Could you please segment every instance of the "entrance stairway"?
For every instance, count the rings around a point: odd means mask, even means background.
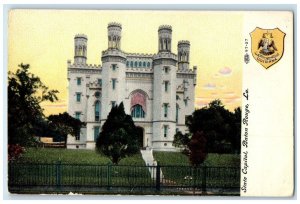
[[[146,165],[147,166],[148,166],[150,174],[152,179],[156,179],[156,169],[157,163],[154,158],[153,155],[153,150],[149,148],[144,149],[146,150],[140,150],[142,155],[142,157]],[[163,176],[162,171],[160,169],[160,177],[162,180]]]

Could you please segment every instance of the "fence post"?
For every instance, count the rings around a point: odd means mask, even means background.
[[[61,187],[61,161],[57,161],[55,167],[56,165],[56,186],[59,191]]]
[[[111,180],[110,182],[111,178],[111,165],[109,162],[107,165],[107,190],[110,190],[111,189],[111,185],[110,187],[111,184]]]
[[[203,165],[202,168],[203,169],[202,174],[202,194],[207,194],[206,187],[206,172],[207,168],[206,165]]]
[[[157,162],[156,171],[156,190],[159,191],[160,191],[160,166],[159,162]]]

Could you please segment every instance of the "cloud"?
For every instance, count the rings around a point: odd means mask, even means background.
[[[208,90],[212,90],[216,89],[216,84],[212,83],[208,83],[206,84],[201,88]]]
[[[228,105],[236,103],[241,101],[241,97],[240,97],[234,96],[236,97],[232,97],[224,98],[224,101],[225,105]]]
[[[223,76],[227,76],[231,75],[232,71],[229,67],[224,67],[219,70],[219,74]]]

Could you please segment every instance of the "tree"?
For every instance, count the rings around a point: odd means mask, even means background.
[[[203,163],[205,160],[207,156],[207,146],[206,144],[207,140],[205,136],[203,131],[196,131],[198,132],[194,133],[188,145],[189,148],[191,153],[190,152],[189,158],[190,162],[193,166],[197,166]]]
[[[62,137],[66,144],[67,140],[67,135],[69,134],[73,136],[80,134],[80,131],[81,127],[86,125],[86,123],[82,122],[79,120],[71,116],[66,112],[63,113],[59,113],[58,115],[52,115],[48,116],[49,124],[48,128],[54,132],[50,133],[51,137],[52,136],[54,136],[54,138],[58,139],[61,137]],[[53,133],[56,135],[51,135]]]
[[[56,95],[59,92],[56,90],[49,90],[49,88],[43,84],[40,78],[29,72],[30,64],[20,64],[19,67],[15,73],[9,72],[8,81],[8,144],[19,144],[23,146],[28,146],[33,144],[34,140],[33,136],[34,134],[34,128],[40,121],[44,119],[43,109],[41,108],[40,103],[44,101],[49,101],[53,102],[58,99]]]
[[[97,139],[96,144],[97,151],[104,154],[109,157],[114,164],[118,164],[121,159],[125,157],[136,153],[139,151],[138,134],[138,130],[133,121],[130,115],[127,115],[124,110],[124,106],[122,102],[119,106],[113,106],[107,118]]]
[[[183,134],[181,133],[183,132],[179,131],[174,135],[173,146],[174,146],[182,149],[182,153],[187,154],[189,154],[189,150],[188,145],[191,139],[191,134],[189,133]]]
[[[233,113],[226,109],[220,100],[213,100],[208,106],[198,110],[195,110],[193,114],[187,117],[186,124],[192,134],[198,131],[203,131],[207,140],[207,148],[208,152],[222,153],[239,152],[240,150],[240,115],[241,113],[239,108]]]

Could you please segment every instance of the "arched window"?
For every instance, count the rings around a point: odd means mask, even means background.
[[[138,65],[137,61],[136,60],[134,65],[135,65],[136,68]]]
[[[131,115],[133,118],[143,118],[145,117],[145,113],[141,105],[137,104],[138,105],[134,105],[132,108]]]
[[[143,62],[143,67],[146,67],[146,62]]]
[[[148,62],[147,65],[147,67],[150,67],[150,62]]]
[[[100,103],[101,102],[97,101],[95,103],[95,121],[99,121],[100,119]]]
[[[129,67],[129,61],[126,62],[126,67]]]
[[[142,67],[142,62],[139,62],[139,67]]]
[[[133,67],[133,61],[130,62],[130,67]]]

